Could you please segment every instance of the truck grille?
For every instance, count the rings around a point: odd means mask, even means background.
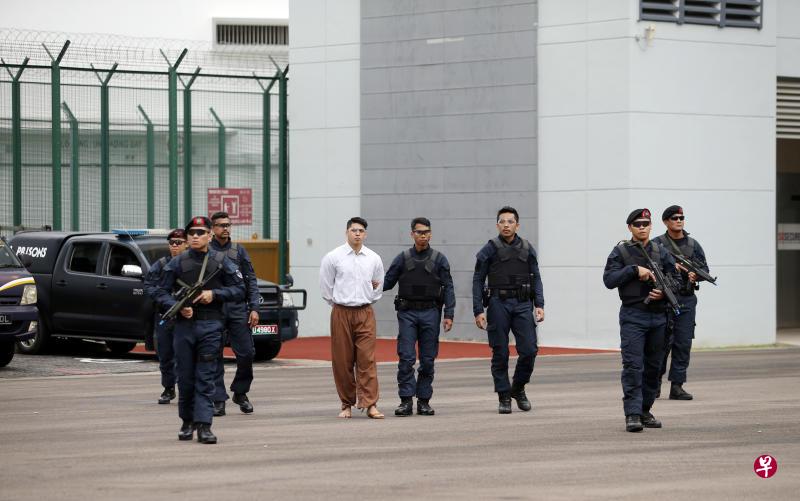
[[[14,306],[19,305],[20,299],[19,297],[0,297],[0,306]]]

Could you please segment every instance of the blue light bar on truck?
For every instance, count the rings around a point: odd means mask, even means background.
[[[169,234],[171,230],[159,229],[113,229],[112,233],[118,236],[126,237],[147,236],[161,236],[165,237]]]

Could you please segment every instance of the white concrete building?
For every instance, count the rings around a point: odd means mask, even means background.
[[[427,0],[294,0],[290,2],[291,126],[291,209],[292,269],[297,283],[314,290],[321,256],[343,241],[345,220],[357,213],[370,221],[368,244],[388,262],[409,243],[407,225],[414,215],[432,218],[435,245],[450,258],[459,304],[453,338],[484,339],[473,325],[469,291],[475,251],[494,233],[494,211],[511,203],[521,211],[522,231],[539,249],[548,320],[539,328],[541,345],[618,347],[618,295],[602,286],[602,269],[614,244],[628,235],[624,221],[630,209],[645,206],[659,216],[667,205],[681,204],[687,212],[687,229],[703,244],[720,287],[702,286],[697,321],[696,346],[767,344],[775,341],[776,327],[797,327],[798,252],[776,244],[776,224],[800,224],[800,155],[790,113],[780,140],[776,131],[776,81],[800,77],[800,6],[791,0],[764,0],[755,6],[726,2],[729,12],[703,13],[677,21],[684,0],[643,1],[539,0]],[[303,321],[303,335],[326,335],[329,309],[312,293]],[[395,326],[390,294],[379,303],[379,336],[393,336]],[[674,21],[639,20],[651,7],[676,10]],[[738,21],[754,23],[756,27],[731,26]],[[656,220],[653,236],[665,230]]]

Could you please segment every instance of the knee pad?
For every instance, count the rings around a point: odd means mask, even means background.
[[[201,362],[210,362],[218,359],[220,354],[216,353],[201,353],[199,354],[198,355],[198,361]]]

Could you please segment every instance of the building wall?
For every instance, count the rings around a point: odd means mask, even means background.
[[[455,325],[448,338],[481,338],[485,335],[475,328],[472,312],[471,282],[477,250],[496,234],[495,217],[498,207],[511,204],[521,213],[522,235],[536,242],[537,217],[536,128],[536,1],[475,0],[471,1],[434,0],[413,2],[361,0],[361,212],[369,221],[368,245],[382,256],[386,268],[401,250],[411,245],[410,220],[419,215],[432,220],[433,236],[432,245],[444,253],[450,261],[457,297]],[[379,336],[395,336],[397,322],[392,300],[396,289],[376,305]]]
[[[606,257],[618,240],[629,237],[624,220],[631,209],[646,206],[657,216],[653,236],[665,230],[658,218],[665,207],[674,203],[686,208],[688,229],[704,245],[712,270],[720,278],[718,287],[703,286],[700,296],[695,344],[701,346],[772,343],[775,338],[775,148],[776,2],[766,0],[762,30],[653,23],[656,29],[653,40],[636,39],[651,22],[638,22],[638,1],[541,0],[539,23],[540,125],[539,190],[541,264],[548,295],[548,317],[539,334],[542,344],[607,347],[618,346],[618,295],[601,284]]]
[[[776,20],[777,38],[777,75],[785,77],[800,77],[800,31],[800,2],[793,0],[773,0],[766,6],[777,10]]]
[[[297,286],[309,289],[308,307],[301,315],[301,335],[328,335],[329,308],[320,297],[318,286],[319,265],[324,254],[345,242],[346,221],[361,212],[360,181],[360,2],[356,0],[299,0],[290,3],[290,70],[289,74],[290,168],[290,211],[291,270]]]
[[[106,0],[80,0],[76,2],[68,2],[49,0],[40,0],[33,3],[19,0],[3,1],[2,21],[0,25],[5,28],[20,28],[47,31],[112,34],[126,36],[211,41],[213,17],[228,18],[282,19],[288,18],[288,0],[226,0],[222,2],[215,0],[140,0],[136,2],[113,2],[113,7]]]

